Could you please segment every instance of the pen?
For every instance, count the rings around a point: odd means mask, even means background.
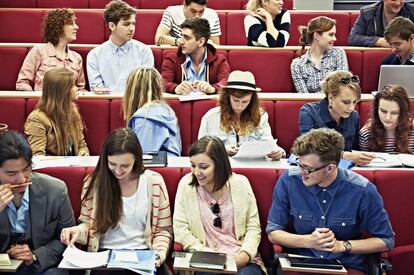
[[[378,156],[376,156],[374,157],[385,161],[386,161],[386,159],[382,157]]]
[[[147,152],[142,153],[145,155],[158,155],[158,151],[149,151]]]

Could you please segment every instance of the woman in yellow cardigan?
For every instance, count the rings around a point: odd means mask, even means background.
[[[193,250],[197,251],[201,250],[223,252],[230,258],[234,258],[238,269],[238,274],[258,275],[262,274],[260,257],[257,252],[261,236],[261,230],[256,200],[248,180],[245,176],[232,173],[230,163],[223,143],[218,137],[205,136],[192,145],[189,151],[192,172],[183,177],[179,183],[176,195],[173,222],[175,241],[183,245],[184,250],[189,251]]]
[[[85,179],[81,200],[81,212],[78,226],[63,229],[61,235],[61,241],[68,245],[72,245],[76,242],[88,246],[88,251],[95,252],[99,250],[114,249],[153,249],[158,256],[156,260],[157,274],[168,274],[168,269],[164,263],[172,238],[172,229],[170,207],[167,190],[162,175],[144,168],[142,150],[137,137],[131,129],[121,128],[110,133],[104,142],[96,169],[91,176]],[[136,274],[130,271],[117,271],[116,274]],[[109,271],[94,271],[93,274],[105,274]]]
[[[50,70],[44,75],[42,96],[35,108],[29,115],[24,126],[25,134],[34,154],[32,155],[41,155],[80,156],[89,155],[89,151],[83,135],[84,125],[76,105],[73,101],[77,99],[77,89],[73,72],[65,68],[55,68]]]

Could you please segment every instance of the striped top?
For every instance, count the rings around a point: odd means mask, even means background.
[[[275,47],[283,47],[287,45],[290,35],[290,13],[288,10],[282,9],[281,14],[277,15],[273,22],[274,27],[279,31],[277,39],[276,39],[270,34],[266,30],[266,23],[258,18],[251,15],[247,15],[244,20],[244,24],[247,41],[248,46]]]
[[[369,123],[366,123],[363,128],[361,128],[359,135],[359,144],[360,150],[365,151],[369,151],[368,146],[369,141],[372,137]],[[385,144],[384,145],[384,149],[381,151],[390,153],[392,152],[396,152],[395,143],[395,137],[385,137],[384,140]],[[412,129],[409,138],[409,148],[412,153],[414,152],[414,129]]]
[[[180,26],[186,19],[184,12],[184,8],[183,5],[178,5],[176,6],[170,6],[166,8],[164,12],[161,20],[161,24],[170,30],[170,36],[177,38],[181,38],[182,34],[182,30]],[[221,34],[220,23],[218,15],[216,11],[209,8],[205,8],[204,12],[201,18],[207,19],[209,21],[211,32],[211,36],[220,36]]]
[[[163,179],[161,175],[155,172],[147,170],[139,177],[146,177],[146,180],[149,185],[147,189],[148,201],[147,221],[144,235],[148,247],[156,251],[160,257],[161,264],[165,261],[172,239],[172,226],[170,206],[167,190]],[[88,245],[88,251],[93,252],[98,251],[100,242],[100,235],[96,234],[93,236],[89,235],[89,231],[96,217],[96,198],[93,191],[92,194],[84,200],[81,206],[81,210],[78,227],[81,233],[77,242],[83,245]],[[91,177],[89,176],[85,179],[81,197],[84,197],[91,181]]]

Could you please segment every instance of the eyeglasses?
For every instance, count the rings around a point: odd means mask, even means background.
[[[211,204],[211,209],[212,213],[217,215],[215,219],[214,217],[213,224],[215,227],[222,228],[222,223],[221,219],[219,215],[220,211],[220,207],[218,203],[216,202],[215,204]]]
[[[339,84],[340,83],[344,85],[346,85],[352,82],[353,83],[358,83],[356,84],[360,83],[359,77],[356,75],[354,75],[350,77],[344,77],[339,80]]]
[[[304,165],[300,163],[298,156],[296,159],[296,162],[300,169],[302,169],[306,175],[308,175],[312,173],[320,170],[326,167],[331,164],[335,164],[333,163],[328,163],[320,167],[316,168],[312,168],[305,166]]]

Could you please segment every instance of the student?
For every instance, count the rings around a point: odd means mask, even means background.
[[[260,107],[257,94],[261,89],[256,87],[254,76],[251,72],[234,71],[230,74],[228,84],[223,89],[220,94],[219,106],[208,111],[202,118],[198,136],[199,139],[207,135],[216,136],[222,140],[225,145],[227,153],[231,156],[236,154],[239,146],[244,142],[250,141],[269,140],[273,139],[270,126],[268,122],[268,114]],[[275,151],[270,152],[267,156],[273,159],[279,159],[286,156],[285,152],[282,148],[278,147]]]
[[[374,185],[365,178],[355,172],[337,167],[345,146],[344,138],[336,131],[332,129],[321,128],[312,130],[297,139],[293,146],[292,152],[297,156],[298,167],[285,171],[279,178],[274,189],[271,208],[269,213],[266,231],[271,242],[292,249],[290,253],[327,259],[338,259],[345,267],[350,275],[365,275],[364,255],[368,254],[391,250],[394,245],[394,234],[381,197]],[[364,238],[363,233],[369,236]]]
[[[381,91],[376,94],[372,102],[371,117],[360,131],[359,143],[361,150],[368,151],[391,152],[405,153],[412,154],[414,151],[414,123],[412,117],[411,105],[407,93],[403,87],[396,85],[386,85]]]
[[[0,253],[7,253],[11,259],[22,260],[24,265],[16,272],[6,274],[25,275],[66,275],[68,271],[57,268],[62,256],[65,246],[59,239],[62,228],[73,226],[75,222],[65,182],[41,173],[32,172],[32,152],[30,146],[21,134],[13,131],[0,132]]]
[[[348,70],[348,64],[345,51],[341,48],[333,47],[336,40],[336,22],[332,18],[321,16],[311,19],[307,27],[301,27],[301,34],[300,43],[302,46],[302,52],[304,52],[306,44],[311,46],[306,53],[299,57],[294,59],[291,64],[291,72],[293,81],[295,88],[298,93],[322,93],[321,81],[326,77],[327,73],[340,70]]]
[[[153,151],[166,151],[169,155],[180,156],[181,152],[181,142],[180,131],[177,118],[173,110],[163,99],[163,85],[161,76],[155,68],[144,68],[142,67],[138,69],[133,69],[128,78],[127,85],[123,100],[123,108],[124,118],[127,122],[127,127],[131,128],[137,135],[144,152]]]
[[[183,177],[179,183],[176,195],[173,222],[175,241],[183,245],[185,251],[196,250],[213,251],[226,253],[228,257],[232,258],[236,261],[238,275],[260,275],[262,262],[257,250],[261,237],[261,230],[256,200],[248,180],[245,176],[232,173],[230,163],[223,143],[218,137],[207,136],[200,139],[192,145],[189,151],[191,166],[191,172]]]
[[[161,72],[165,82],[166,91],[170,93],[182,94],[186,95],[196,90],[209,94],[215,93],[222,86],[226,84],[230,69],[225,57],[217,52],[213,45],[207,43],[211,35],[209,23],[206,19],[196,17],[194,18],[185,20],[181,26],[183,38],[180,39],[180,46],[176,53],[170,53],[163,62]]]
[[[79,219],[79,225],[63,229],[61,236],[62,242],[68,245],[72,245],[76,242],[84,245],[88,244],[88,251],[92,252],[109,249],[153,249],[158,254],[155,264],[158,269],[157,274],[163,274],[165,266],[161,266],[165,260],[172,240],[172,229],[170,207],[167,190],[162,176],[155,172],[145,169],[143,165],[143,153],[137,137],[131,129],[125,128],[120,128],[111,132],[104,141],[98,163],[93,173],[85,178],[81,201],[81,213]],[[136,273],[126,271],[122,273],[116,270],[116,274],[134,274]],[[97,272],[94,274],[106,274]]]
[[[110,30],[111,34],[108,40],[88,53],[87,60],[87,71],[90,87],[93,92],[95,88],[106,88],[112,93],[123,94],[125,87],[127,78],[132,69],[142,66],[150,67],[154,67],[154,58],[151,49],[146,45],[136,40],[132,39],[135,33],[136,15],[136,10],[121,0],[113,0],[106,5],[104,13],[105,22]]]
[[[386,40],[389,44],[393,52],[392,54],[388,56],[383,60],[382,65],[414,65],[414,23],[410,19],[402,17],[398,17],[393,19],[387,27],[384,34]]]
[[[189,19],[197,17],[206,19],[209,23],[211,31],[211,39],[214,44],[220,44],[220,36],[221,34],[219,18],[217,12],[207,7],[207,0],[184,0],[183,5],[171,6],[167,7],[164,12],[159,26],[158,26],[155,37],[155,44],[159,45],[166,44],[176,46],[180,46],[180,39],[182,36],[182,25],[186,19]]]
[[[384,36],[384,30],[391,21],[398,16],[406,17],[412,21],[414,20],[414,4],[412,3],[405,2],[405,0],[378,0],[377,2],[363,7],[360,10],[360,14],[351,31],[348,41],[350,46],[374,47],[390,47]]]
[[[326,97],[320,101],[308,103],[301,107],[299,115],[299,126],[300,134],[306,133],[312,129],[323,128],[332,128],[339,132],[345,138],[345,150],[341,156],[345,159],[351,160],[357,164],[367,164],[374,158],[373,154],[353,150],[358,149],[359,115],[355,110],[355,106],[360,99],[361,93],[358,77],[347,71],[337,71],[327,76],[322,84],[322,88]]]
[[[288,10],[282,9],[283,1],[281,0],[249,0],[247,4],[247,10],[251,13],[245,17],[244,22],[245,31],[247,39],[247,46],[276,47],[283,47],[287,45],[290,34],[290,14]]]
[[[25,59],[19,73],[16,84],[16,90],[29,91],[42,91],[44,73],[53,68],[66,68],[72,71],[75,76],[77,89],[85,89],[85,79],[82,62],[82,57],[77,53],[69,49],[68,44],[76,40],[77,31],[79,28],[75,21],[76,19],[74,12],[70,9],[56,9],[48,12],[43,21],[43,36],[46,44],[36,45],[30,50]]]
[[[86,144],[83,133],[84,128],[82,119],[76,105],[73,101],[77,98],[77,89],[73,72],[65,68],[55,68],[45,73],[42,95],[34,110],[30,113],[26,120],[24,127],[24,131],[35,156],[36,155],[85,156],[89,155],[89,151]]]

